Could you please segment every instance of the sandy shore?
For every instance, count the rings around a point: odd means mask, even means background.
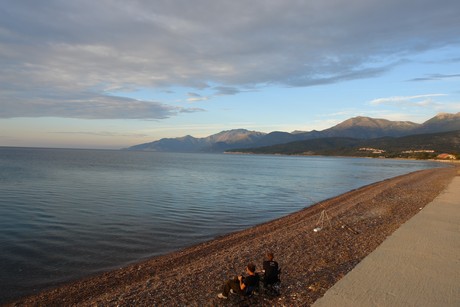
[[[283,270],[282,279],[282,296],[270,297],[262,294],[253,298],[256,306],[309,306],[368,255],[402,224],[417,213],[443,190],[457,173],[457,168],[450,167],[420,171],[373,184],[324,201],[296,213],[240,232],[234,233],[167,255],[71,283],[13,302],[9,306],[204,306],[232,306],[239,304],[239,298],[231,295],[227,301],[216,298],[224,280],[243,271],[246,264],[251,261],[260,266],[265,252],[269,250],[273,251]],[[318,232],[313,231],[323,210],[328,214],[331,224]]]

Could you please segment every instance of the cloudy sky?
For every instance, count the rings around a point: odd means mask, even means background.
[[[68,147],[85,148],[119,148],[160,139],[188,135],[203,137],[225,130],[240,128],[265,132],[324,129],[354,116],[366,116],[421,123],[441,112],[455,113],[460,111],[460,1],[456,0],[343,0],[270,1],[166,0],[118,0],[61,0],[0,0],[0,146]]]

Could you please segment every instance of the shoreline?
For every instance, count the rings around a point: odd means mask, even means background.
[[[396,177],[362,187],[323,201],[297,212],[245,230],[228,234],[172,253],[150,259],[115,270],[68,283],[10,303],[5,306],[56,305],[84,306],[97,305],[109,306],[124,305],[176,305],[199,306],[229,306],[236,303],[230,299],[223,301],[216,297],[225,279],[240,273],[248,262],[253,261],[260,268],[265,251],[272,250],[283,271],[281,296],[277,298],[258,297],[258,305],[267,306],[275,304],[283,305],[306,306],[313,303],[401,225],[437,196],[457,173],[457,168],[448,167],[424,170]],[[326,209],[332,225],[318,232],[313,232],[320,213]]]
[[[291,157],[289,156],[298,157],[326,157],[349,158],[353,158],[376,159],[396,160],[400,160],[404,161],[407,160],[411,161],[432,162],[449,163],[454,164],[460,164],[460,160],[448,159],[420,159],[412,157],[402,158],[404,157],[394,157],[390,158],[384,157],[359,156],[347,155],[336,155],[306,154],[291,154],[269,153],[265,153],[243,152],[226,152],[226,151],[222,154],[237,155],[257,155],[278,156],[282,156]]]
[[[314,303],[313,307],[343,306],[341,307],[366,306],[460,306],[460,292],[458,288],[458,281],[460,274],[460,268],[458,264],[460,249],[460,234],[458,227],[460,219],[460,209],[458,201],[460,197],[460,172],[449,184],[447,188],[417,214],[401,226],[348,274],[328,290],[325,295]],[[363,287],[362,285],[373,285]]]

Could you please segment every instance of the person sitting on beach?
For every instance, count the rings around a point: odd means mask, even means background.
[[[266,257],[267,258],[263,263],[263,268],[264,274],[263,283],[265,288],[278,282],[279,282],[279,275],[281,270],[279,268],[277,261],[274,260],[274,256],[272,252],[267,252]]]
[[[246,272],[249,275],[245,277],[241,276],[237,276],[234,278],[226,281],[223,287],[223,292],[218,294],[218,298],[227,299],[229,294],[232,289],[236,294],[244,295],[251,294],[254,288],[258,286],[259,280],[259,276],[256,272],[256,267],[253,263],[249,263],[246,268]]]

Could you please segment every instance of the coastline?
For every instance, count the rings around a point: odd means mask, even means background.
[[[378,159],[400,160],[405,161],[403,160],[422,161],[434,162],[455,164],[460,164],[460,160],[440,159],[421,159],[410,157],[405,158],[403,157],[394,157],[390,158],[382,157],[360,156],[346,155],[332,155],[310,154],[292,154],[270,153],[265,153],[243,152],[234,152],[226,151],[222,154],[237,155],[260,155],[285,156],[290,157],[288,156],[309,157],[329,157],[352,158]]]
[[[340,306],[344,307],[365,306],[460,306],[460,291],[458,284],[460,273],[459,259],[460,249],[460,234],[459,230],[460,212],[459,202],[460,196],[460,173],[451,181],[447,188],[417,214],[401,226],[389,237],[342,279],[329,289],[324,296],[316,301],[312,306],[319,307]],[[363,287],[362,285],[372,285]]]
[[[241,272],[247,263],[253,260],[259,267],[267,250],[273,251],[283,270],[282,279],[282,295],[277,298],[258,297],[259,305],[283,305],[306,306],[314,302],[401,225],[437,196],[457,173],[457,169],[452,167],[424,170],[378,182],[321,202],[295,213],[242,231],[233,233],[169,254],[157,257],[116,270],[69,283],[11,303],[6,306],[55,305],[79,306],[100,305],[106,306],[127,305],[176,305],[199,306],[229,306],[236,303],[230,299],[223,302],[216,297],[224,280]],[[318,232],[313,232],[320,213],[326,209],[332,225]]]

